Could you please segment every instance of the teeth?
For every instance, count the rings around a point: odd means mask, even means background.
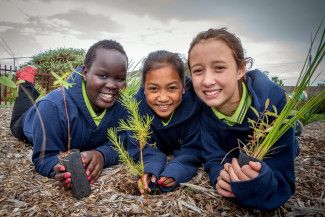
[[[161,109],[166,109],[170,106],[168,105],[159,105],[157,106]]]
[[[100,93],[101,97],[105,100],[112,100],[114,96],[113,94],[108,94]]]
[[[210,96],[215,95],[221,92],[221,89],[217,89],[219,90],[204,91],[203,91],[205,95],[206,95]]]

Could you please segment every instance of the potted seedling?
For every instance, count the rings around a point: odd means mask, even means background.
[[[273,150],[272,147],[280,137],[284,135],[300,118],[315,111],[315,108],[325,101],[325,92],[324,90],[314,97],[309,100],[300,108],[299,107],[300,96],[312,82],[311,81],[312,77],[314,77],[316,71],[323,59],[325,50],[324,36],[325,32],[324,28],[321,29],[322,24],[317,31],[311,45],[303,68],[300,73],[299,77],[294,89],[291,98],[287,97],[287,102],[279,115],[275,106],[270,106],[270,102],[268,98],[265,103],[265,110],[260,114],[255,108],[251,107],[251,108],[258,118],[256,120],[249,120],[250,125],[253,130],[253,134],[249,136],[249,142],[242,147],[239,156],[238,161],[241,166],[248,163],[249,160],[261,160]],[[320,31],[321,36],[313,60],[308,66],[307,62],[311,57],[312,49],[314,46],[317,36]]]
[[[79,200],[90,195],[91,191],[90,184],[87,178],[86,172],[82,161],[80,151],[77,149],[71,149],[70,136],[70,123],[69,118],[68,107],[67,102],[65,96],[65,89],[71,88],[75,84],[67,82],[67,78],[70,74],[70,72],[63,73],[61,76],[51,71],[52,76],[56,79],[54,80],[53,87],[59,88],[63,96],[65,112],[66,117],[67,121],[67,151],[60,153],[59,157],[61,164],[65,166],[67,172],[71,173],[71,190],[72,194],[75,198]]]
[[[121,91],[120,102],[126,109],[128,113],[128,118],[119,122],[119,128],[110,128],[108,131],[108,137],[110,141],[114,144],[116,150],[119,154],[120,162],[126,166],[128,170],[133,176],[140,177],[141,179],[142,186],[140,186],[146,194],[144,187],[144,179],[143,181],[144,173],[144,168],[143,149],[147,144],[151,134],[150,127],[153,118],[148,115],[141,116],[139,112],[139,104],[133,96],[139,88],[140,83],[140,79],[136,77],[132,77],[128,83],[128,87]],[[133,133],[132,136],[138,143],[139,147],[140,159],[138,163],[133,160],[125,149],[120,139],[117,134],[117,131],[128,131]]]

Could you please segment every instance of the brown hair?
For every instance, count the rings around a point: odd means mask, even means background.
[[[204,40],[213,39],[220,40],[224,41],[233,52],[234,57],[237,65],[239,68],[247,64],[250,64],[249,69],[253,64],[253,59],[250,57],[246,57],[245,59],[244,52],[240,39],[235,35],[227,31],[226,28],[222,28],[218,29],[210,29],[206,31],[203,31],[197,34],[190,44],[190,47],[188,51],[188,66],[190,70],[190,53],[194,46],[198,43]]]

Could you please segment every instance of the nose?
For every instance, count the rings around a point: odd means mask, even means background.
[[[167,102],[169,99],[168,95],[165,91],[161,91],[158,96],[158,101],[161,102]]]
[[[109,88],[110,89],[115,89],[119,86],[117,86],[117,82],[112,78],[107,78],[105,83],[105,87]]]
[[[206,71],[203,76],[202,85],[206,86],[207,87],[211,86],[211,85],[215,84],[215,82],[214,77],[212,73],[214,73],[210,70],[206,70]]]

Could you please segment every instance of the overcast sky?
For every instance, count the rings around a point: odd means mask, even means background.
[[[230,1],[212,0],[120,0],[0,0],[0,58],[32,56],[49,49],[64,47],[82,48],[87,49],[95,42],[102,39],[115,39],[123,45],[130,59],[137,61],[152,51],[162,49],[180,53],[186,57],[189,44],[194,36],[199,32],[211,28],[227,27],[229,31],[237,34],[241,39],[247,55],[253,57],[255,61],[253,68],[269,71],[272,76],[278,76],[284,80],[286,84],[294,84],[298,74],[302,66],[310,43],[311,33],[325,17],[325,0],[246,0]],[[13,64],[13,61],[0,60],[0,63]],[[324,80],[325,76],[323,72],[319,79]],[[20,63],[27,59],[21,59]]]

